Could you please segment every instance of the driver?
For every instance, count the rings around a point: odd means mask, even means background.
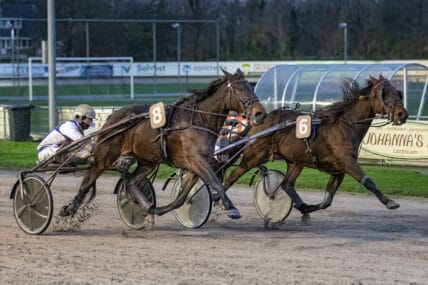
[[[242,137],[248,131],[249,123],[249,119],[245,116],[238,115],[238,113],[234,111],[230,111],[227,117],[216,141],[215,147],[215,151],[216,151],[236,141]],[[226,162],[229,158],[229,151],[225,151],[214,157],[220,162]]]
[[[37,147],[38,158],[40,162],[54,155],[63,147],[84,137],[84,130],[88,129],[92,123],[95,117],[95,112],[93,108],[86,104],[82,104],[76,107],[73,117],[74,118],[59,125],[48,134]],[[70,155],[74,155],[69,161],[71,165],[84,164],[92,153],[93,145],[92,141],[90,141],[75,153],[71,150],[56,158],[57,163],[61,163],[68,159]]]

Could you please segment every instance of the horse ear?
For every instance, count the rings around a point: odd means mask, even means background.
[[[240,68],[238,68],[236,72],[236,74],[241,75],[239,76],[243,76],[244,75]]]
[[[230,73],[229,73],[221,67],[220,68],[225,76],[227,77],[231,75]]]
[[[377,84],[378,80],[374,77],[370,75],[369,76],[370,80],[373,85]]]
[[[379,76],[379,80],[384,80],[385,79],[381,73]]]

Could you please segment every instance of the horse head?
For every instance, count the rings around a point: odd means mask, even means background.
[[[230,105],[230,109],[237,112],[242,114],[248,117],[251,125],[257,125],[261,124],[266,116],[266,112],[264,108],[260,103],[259,99],[255,94],[251,86],[240,69],[238,68],[235,74],[228,73],[228,72],[222,69],[224,75],[227,80],[227,84],[228,94]]]
[[[375,101],[373,108],[375,112],[381,114],[386,115],[393,125],[400,125],[405,123],[409,115],[403,103],[403,97],[401,92],[393,87],[389,80],[385,79],[381,74],[377,80],[375,77],[370,76],[370,81],[372,85],[372,91],[370,95]]]

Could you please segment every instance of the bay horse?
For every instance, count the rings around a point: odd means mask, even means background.
[[[251,86],[239,68],[234,75],[223,70],[224,75],[210,84],[205,90],[193,90],[190,96],[184,97],[167,109],[167,125],[160,129],[152,129],[149,118],[143,118],[127,127],[119,123],[125,119],[140,114],[148,111],[147,107],[139,105],[123,108],[111,114],[104,125],[96,139],[96,145],[93,153],[94,161],[89,171],[83,179],[79,191],[70,204],[63,206],[60,212],[61,216],[74,215],[97,178],[117,161],[120,156],[132,156],[137,162],[137,166],[134,172],[128,177],[126,185],[128,192],[135,198],[143,213],[161,215],[182,205],[193,184],[200,177],[218,193],[230,218],[240,218],[240,214],[226,194],[221,183],[210,165],[214,159],[213,155],[215,141],[226,117],[230,110],[246,114],[250,118],[250,124],[255,125],[260,124],[266,115],[264,108],[260,103]],[[186,170],[182,191],[175,201],[166,206],[157,208],[138,190],[139,183],[161,163]],[[102,129],[110,127],[118,123],[117,132],[113,129],[107,133],[102,133]]]
[[[254,141],[244,150],[242,159],[237,167],[226,180],[225,187],[227,189],[236,182],[238,178],[249,170],[277,157],[284,159],[287,165],[286,173],[281,188],[287,192],[291,198],[295,207],[303,214],[302,220],[310,219],[308,213],[329,207],[336,192],[344,179],[345,174],[348,174],[370,191],[389,209],[398,209],[399,204],[385,196],[363,170],[357,161],[359,147],[376,114],[386,115],[390,122],[394,125],[405,124],[408,114],[403,104],[401,92],[395,89],[387,79],[380,75],[379,79],[370,76],[365,87],[360,89],[357,82],[352,80],[344,80],[342,87],[344,100],[329,105],[314,113],[314,117],[320,119],[320,124],[313,127],[314,135],[307,139],[297,139],[295,133],[295,125],[281,129],[269,135],[258,138]],[[314,168],[329,174],[330,178],[326,186],[326,195],[321,203],[314,205],[306,205],[295,190],[295,181],[301,173],[304,167]],[[251,127],[248,136],[279,123],[286,121],[294,122],[301,113],[297,110],[277,109],[268,114],[262,125]]]

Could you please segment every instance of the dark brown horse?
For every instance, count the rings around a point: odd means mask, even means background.
[[[284,128],[264,137],[258,138],[243,152],[243,157],[239,165],[226,180],[225,185],[226,189],[235,183],[237,179],[249,170],[277,157],[283,158],[287,165],[287,170],[281,186],[293,200],[294,206],[303,214],[330,207],[336,192],[344,179],[346,173],[359,182],[367,189],[376,195],[379,200],[389,209],[395,209],[400,206],[380,192],[374,183],[366,174],[357,162],[359,146],[370,126],[373,119],[376,114],[386,115],[395,126],[405,123],[409,114],[403,105],[401,92],[395,89],[388,81],[380,75],[379,79],[370,77],[365,88],[359,89],[357,82],[348,80],[343,83],[344,100],[325,107],[313,115],[320,120],[313,137],[306,139],[297,139],[295,133],[295,126]],[[304,167],[316,168],[329,174],[330,178],[326,187],[327,194],[321,204],[311,205],[305,204],[295,190],[295,182]],[[281,122],[294,121],[300,113],[295,110],[278,109],[268,114],[263,124],[251,128],[248,135],[256,133]],[[310,218],[307,214],[303,218]]]
[[[74,215],[87,193],[98,177],[122,155],[133,156],[138,162],[136,170],[127,178],[127,190],[136,200],[144,213],[160,215],[182,205],[192,186],[199,176],[210,185],[219,195],[229,216],[233,218],[240,218],[239,212],[234,206],[232,202],[226,195],[223,187],[210,165],[214,159],[213,154],[214,144],[218,133],[229,111],[233,110],[239,113],[246,113],[251,119],[251,124],[256,125],[262,122],[266,113],[242,72],[238,69],[234,75],[223,70],[224,76],[212,82],[206,90],[193,91],[191,96],[183,98],[167,110],[167,125],[160,129],[152,129],[149,118],[141,119],[121,131],[123,124],[119,124],[116,134],[114,129],[105,134],[101,132],[97,138],[94,150],[94,162],[88,174],[84,177],[78,194],[70,204],[62,208],[60,214],[64,216]],[[138,184],[161,163],[165,163],[171,166],[184,169],[188,175],[183,183],[183,190],[175,201],[164,207],[156,208],[138,190]],[[140,114],[148,111],[145,106],[133,106],[118,110],[109,117],[103,128],[107,128],[127,118],[132,122],[132,116]]]

